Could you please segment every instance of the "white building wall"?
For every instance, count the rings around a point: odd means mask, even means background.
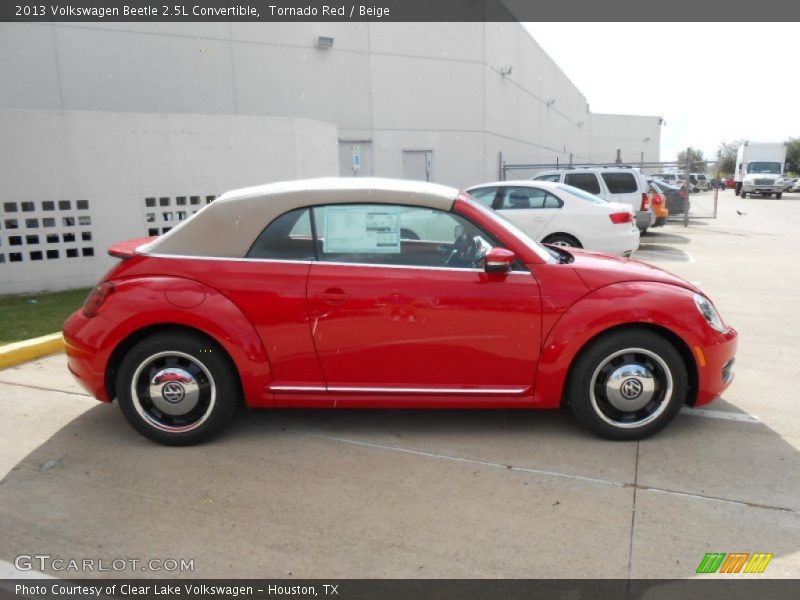
[[[348,160],[352,144],[364,144],[372,175],[403,177],[405,150],[431,151],[431,180],[460,187],[498,178],[500,152],[507,162],[612,161],[619,147],[626,162],[657,159],[661,136],[657,118],[590,114],[585,97],[519,23],[0,23],[0,156],[8,158],[0,167],[9,199],[90,199],[95,256],[59,264],[82,264],[62,271],[43,262],[24,269],[6,262],[0,265],[0,293],[40,287],[66,287],[91,283],[107,264],[103,252],[112,241],[142,233],[142,199],[149,196],[214,195],[237,186],[312,175],[331,175],[350,171],[338,159]],[[317,36],[334,37],[333,48],[325,50],[314,47]],[[7,252],[4,228],[0,233],[1,252]]]
[[[644,150],[657,159],[661,134],[651,118],[590,114],[585,97],[519,23],[134,23],[92,24],[63,23],[57,24],[0,24],[0,107],[167,113],[248,114],[304,117],[338,124],[340,139],[372,141],[375,175],[402,174],[402,151],[407,147],[432,149],[435,179],[458,187],[497,177],[499,151],[510,162],[560,162],[614,159],[616,148],[622,148],[624,160],[632,160]],[[313,44],[318,36],[334,37],[333,49],[323,50]],[[652,139],[643,149],[645,137]]]
[[[595,162],[614,162],[617,155],[617,148],[621,150],[622,163],[631,164],[642,162],[654,162],[660,160],[660,133],[662,120],[658,117],[646,116],[592,114],[590,122],[590,159]]]
[[[94,284],[113,262],[105,250],[116,241],[161,233],[226,190],[274,180],[337,175],[338,171],[336,125],[302,119],[252,116],[177,115],[80,111],[32,111],[1,109],[0,114],[0,180],[4,182],[0,211],[0,294],[79,287]],[[78,208],[78,200],[85,201],[89,207]],[[59,208],[59,202],[69,202],[69,208]],[[152,198],[155,206],[147,207],[147,198]],[[47,210],[46,202],[54,203],[53,210]]]

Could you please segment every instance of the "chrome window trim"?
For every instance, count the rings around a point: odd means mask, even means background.
[[[309,260],[275,259],[253,258],[218,257],[178,255],[137,252],[138,255],[154,258],[171,259],[221,261],[290,264],[310,264],[358,267],[424,270],[485,273],[485,269],[475,268],[434,267],[426,266],[400,265],[325,261]],[[524,271],[510,271],[504,274],[531,275],[530,270]]]

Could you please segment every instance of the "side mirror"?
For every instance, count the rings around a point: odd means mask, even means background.
[[[484,258],[484,270],[488,273],[505,273],[510,271],[516,259],[515,253],[505,248],[496,247],[490,249],[486,254]]]

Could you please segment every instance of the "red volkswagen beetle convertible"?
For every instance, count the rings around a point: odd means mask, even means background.
[[[730,384],[737,332],[725,325],[713,305],[694,285],[664,271],[633,260],[538,244],[505,220],[454,188],[420,182],[333,178],[274,184],[228,192],[162,237],[122,242],[108,251],[121,259],[63,326],[71,372],[101,402],[116,398],[126,419],[141,433],[158,442],[178,445],[200,442],[224,427],[242,400],[248,407],[411,408],[555,408],[567,404],[580,423],[604,437],[636,440],[662,429],[684,405],[700,406],[713,400]]]

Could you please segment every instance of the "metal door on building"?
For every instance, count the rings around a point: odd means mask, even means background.
[[[432,169],[432,150],[403,150],[403,175],[404,179],[430,181]]]
[[[347,177],[359,176],[363,177],[373,176],[372,143],[368,140],[339,140],[339,150],[340,176]]]

